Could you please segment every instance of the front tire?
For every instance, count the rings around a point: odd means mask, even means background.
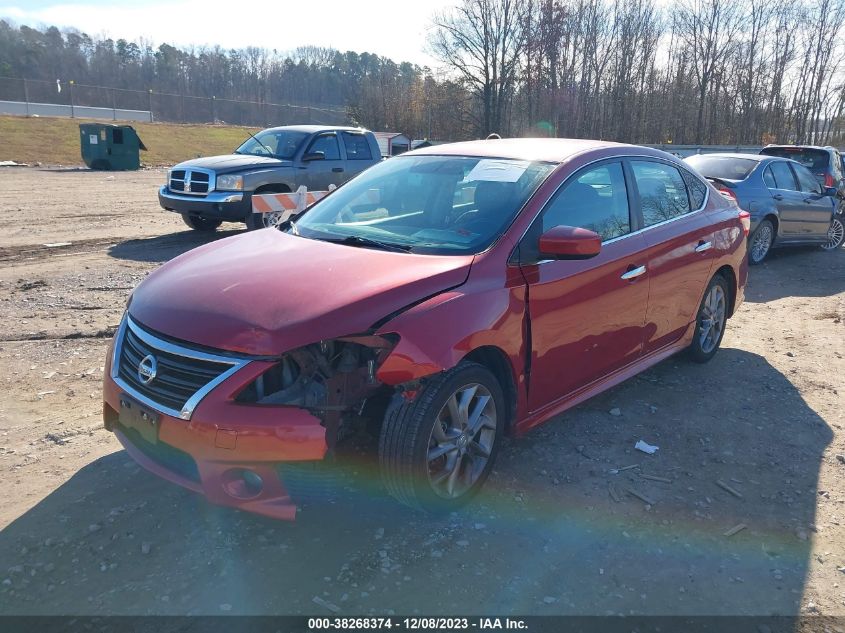
[[[705,292],[696,317],[696,324],[693,339],[688,349],[691,359],[699,363],[705,363],[711,360],[719,349],[724,333],[728,314],[729,290],[726,280],[720,275],[716,275],[710,282]]]
[[[749,239],[748,253],[749,263],[752,265],[758,265],[765,259],[774,241],[775,234],[773,222],[764,218],[756,228]]]
[[[468,502],[480,489],[489,474],[499,446],[506,420],[503,391],[495,376],[485,367],[476,363],[465,362],[431,379],[411,403],[405,402],[389,410],[382,426],[379,444],[379,459],[382,479],[389,493],[402,503],[411,507],[433,512],[451,511]]]
[[[207,218],[195,215],[185,213],[181,215],[186,225],[192,229],[201,232],[213,232],[222,224],[222,220]]]
[[[839,214],[834,216],[828,231],[828,241],[821,246],[822,249],[830,251],[834,250],[842,246],[845,241],[845,215]]]

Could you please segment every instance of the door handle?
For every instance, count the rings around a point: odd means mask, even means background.
[[[332,167],[332,172],[339,173],[343,172],[345,170],[341,167],[334,167],[333,169]]]
[[[773,199],[780,201],[783,200],[783,195],[781,194],[774,194],[772,195]]]
[[[700,241],[694,249],[696,253],[701,253],[706,251],[712,248],[712,243],[708,241]]]
[[[621,279],[626,280],[631,280],[636,278],[646,273],[646,266],[633,267],[632,265],[626,272],[621,275]]]

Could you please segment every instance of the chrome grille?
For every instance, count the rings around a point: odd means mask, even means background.
[[[127,316],[121,325],[116,342],[111,376],[131,396],[161,412],[188,420],[195,407],[204,396],[233,373],[245,365],[248,361],[209,353],[163,340],[142,328]],[[145,358],[148,369],[151,363],[155,368],[153,377],[142,375],[141,366]]]
[[[181,193],[202,196],[214,189],[212,173],[208,171],[196,169],[174,169],[170,171],[169,184],[170,191]]]

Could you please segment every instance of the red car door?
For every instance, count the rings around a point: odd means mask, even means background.
[[[520,246],[520,258],[528,287],[531,346],[531,371],[528,389],[529,409],[536,410],[569,394],[636,360],[641,355],[649,282],[642,234],[632,234],[631,204],[621,161],[610,161],[588,166],[571,176],[552,198],[535,221]],[[543,260],[537,249],[539,236],[548,229],[561,225],[583,227],[596,231],[604,238],[599,256],[585,260]]]
[[[707,188],[697,177],[671,163],[639,158],[629,161],[638,194],[644,240],[647,245],[647,263],[650,279],[650,292],[646,320],[645,354],[655,351],[680,339],[695,318],[703,292],[712,269],[714,229],[704,210]]]

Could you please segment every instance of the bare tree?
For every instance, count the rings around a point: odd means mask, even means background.
[[[440,60],[449,66],[480,99],[481,115],[477,123],[477,131],[482,137],[493,131],[508,131],[509,123],[506,117],[507,108],[515,90],[524,38],[522,13],[524,9],[518,0],[462,0],[455,8],[435,17],[434,22],[435,28],[430,41],[433,52]]]

